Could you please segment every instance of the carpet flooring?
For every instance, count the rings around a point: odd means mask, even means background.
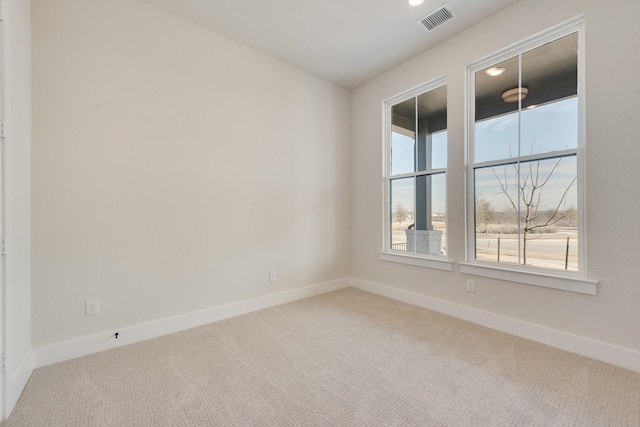
[[[1,426],[456,426],[640,426],[640,374],[357,289],[349,288],[229,319],[181,332],[36,369],[9,419]]]

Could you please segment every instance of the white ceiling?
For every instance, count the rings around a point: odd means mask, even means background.
[[[514,3],[519,0],[425,0],[422,5],[415,7],[409,6],[406,0],[141,0],[153,6],[283,61],[348,89],[354,88]],[[417,21],[442,6],[446,2],[458,16],[429,32],[417,25]]]

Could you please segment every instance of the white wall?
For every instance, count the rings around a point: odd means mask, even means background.
[[[350,275],[349,92],[327,82],[139,2],[126,0],[33,0],[33,347],[37,348],[147,322],[342,278]],[[85,317],[84,300],[101,298],[101,315]],[[268,270],[277,269],[278,281],[268,284]]]
[[[5,337],[7,368],[5,375],[6,379],[6,392],[4,408],[7,414],[13,408],[34,367],[34,359],[31,350],[31,251],[30,179],[31,97],[30,17],[30,2],[23,0],[4,1],[6,18],[3,24],[5,28],[5,85],[6,117],[7,131],[5,141],[5,196],[6,234],[8,245],[6,259],[5,328]]]
[[[523,0],[485,21],[360,87],[352,92],[352,243],[352,276],[365,281],[388,286],[472,309],[470,313],[486,312],[500,316],[640,352],[640,309],[640,282],[636,269],[640,252],[640,188],[636,177],[639,158],[637,107],[640,91],[636,78],[640,64],[636,43],[640,38],[640,30],[635,22],[640,10],[640,1]],[[452,273],[380,261],[382,218],[382,104],[384,99],[436,77],[446,75],[448,79],[448,125],[449,145],[448,196],[448,250],[450,259],[456,262],[464,261],[464,97],[465,67],[472,62],[581,13],[586,13],[586,51],[587,229],[589,275],[599,281],[597,297],[521,284],[476,277],[476,294],[465,292],[465,279],[472,277],[460,274],[456,264]]]

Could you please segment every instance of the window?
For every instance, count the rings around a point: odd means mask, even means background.
[[[450,263],[446,262],[447,235],[446,230],[446,178],[447,156],[447,89],[444,79],[438,79],[409,92],[386,101],[385,106],[386,123],[385,136],[385,147],[386,157],[384,191],[385,197],[384,255],[381,259],[392,260],[389,255],[406,256],[401,262],[412,263],[406,257],[442,259],[446,263],[425,265],[437,268],[451,269]]]
[[[583,156],[581,90],[582,68],[581,23],[575,22],[469,67],[470,106],[468,132],[468,182],[467,243],[469,264],[505,267],[525,272],[547,272],[569,276],[585,275],[583,202],[584,182],[582,174]]]

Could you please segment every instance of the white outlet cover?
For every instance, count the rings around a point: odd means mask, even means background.
[[[467,287],[467,292],[475,292],[475,281],[470,279],[467,279],[466,283]]]
[[[100,313],[100,301],[99,297],[94,299],[89,299],[85,301],[85,314],[86,316],[95,315]]]

